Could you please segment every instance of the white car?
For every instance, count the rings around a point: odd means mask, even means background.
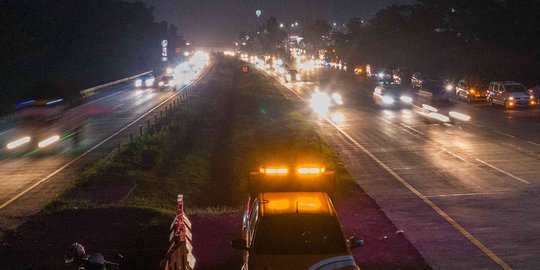
[[[505,106],[506,109],[510,109],[519,106],[528,106],[532,108],[536,105],[537,102],[533,94],[529,92],[523,84],[517,82],[511,81],[506,81],[502,82],[491,82],[489,86],[487,99],[491,107],[496,104]]]

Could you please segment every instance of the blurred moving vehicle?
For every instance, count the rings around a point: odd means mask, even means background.
[[[335,269],[354,270],[359,269],[352,255],[350,250],[363,244],[363,239],[353,237],[347,240],[343,232],[328,192],[333,191],[335,185],[333,172],[317,164],[316,166],[296,166],[291,170],[287,167],[261,167],[258,172],[252,172],[248,185],[250,195],[244,215],[242,231],[243,238],[230,241],[232,247],[244,251],[244,261],[242,269]]]
[[[389,84],[385,85],[380,85],[376,86],[373,92],[372,98],[376,104],[382,107],[388,107],[397,108],[407,106],[411,106],[413,101],[414,93],[412,89],[400,85],[394,84]]]
[[[15,120],[12,129],[8,132],[4,132],[0,138],[3,153],[17,153],[29,151],[51,149],[61,142],[71,138],[77,143],[81,138],[81,130],[86,123],[87,117],[85,114],[77,115],[71,112],[69,103],[62,99],[54,99],[52,100],[31,100],[19,103],[16,107],[17,111],[15,115]]]
[[[487,88],[488,90],[488,83],[482,80],[478,77],[468,77],[470,78],[463,79],[458,82],[456,86],[456,95],[458,99],[463,100],[469,103],[483,100],[487,100],[488,93]]]
[[[375,74],[373,72],[371,76],[371,77],[374,82],[381,84],[390,84],[394,83],[394,81],[392,77],[391,71],[389,70],[384,69]]]
[[[140,77],[142,78],[136,79],[134,84],[136,88],[150,88],[154,87],[155,82],[155,78],[153,74],[149,74],[147,75]]]
[[[159,80],[158,85],[158,89],[161,90],[171,90],[175,91],[176,89],[176,83],[173,75],[163,75]]]
[[[299,81],[301,81],[302,80],[301,75],[297,70],[293,69],[290,69],[284,73],[284,77],[286,82]]]
[[[499,105],[503,105],[506,109],[510,109],[519,106],[528,106],[532,108],[536,106],[537,102],[533,94],[528,91],[524,85],[518,82],[510,81],[495,81],[490,83],[488,91],[488,95],[487,99],[489,103],[492,108],[495,104]]]
[[[414,72],[411,78],[411,86],[417,91],[416,94],[421,97],[425,99],[436,100],[450,100],[451,94],[454,90],[454,86],[446,79],[440,79],[435,76],[429,76],[424,73]]]

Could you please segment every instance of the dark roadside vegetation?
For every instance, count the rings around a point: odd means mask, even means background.
[[[346,234],[364,236],[366,245],[354,251],[362,269],[425,269],[429,268],[415,249],[398,231],[374,202],[353,181],[352,177],[340,163],[338,158],[309,125],[303,115],[309,113],[305,105],[285,99],[271,81],[256,73],[240,74],[240,63],[230,60],[220,60],[209,76],[209,81],[190,97],[169,119],[169,124],[160,130],[156,130],[135,139],[83,171],[74,181],[73,185],[41,212],[9,234],[0,261],[6,269],[72,269],[63,264],[64,249],[74,242],[84,243],[88,251],[101,251],[111,260],[116,252],[125,256],[123,269],[156,269],[168,248],[169,226],[175,214],[175,200],[178,193],[185,194],[185,209],[193,224],[194,251],[199,269],[238,269],[241,262],[241,252],[229,248],[229,240],[240,237],[242,208],[246,195],[246,184],[249,169],[255,169],[265,160],[281,157],[291,160],[299,160],[306,157],[319,158],[336,171],[338,186],[335,203]]]
[[[399,68],[401,72],[408,73],[419,71],[435,78],[458,80],[468,75],[479,76],[488,80],[517,80],[531,87],[540,83],[540,21],[537,16],[540,12],[540,2],[534,0],[512,1],[484,0],[472,1],[450,0],[419,0],[410,5],[393,5],[379,11],[369,21],[362,18],[351,18],[345,23],[338,21],[337,25],[323,19],[310,22],[301,22],[306,26],[303,30],[305,46],[309,54],[318,55],[318,49],[326,49],[325,58],[329,61],[340,61],[347,64],[351,73],[356,65],[371,65],[374,72]],[[241,49],[252,54],[279,54],[285,56],[286,46],[278,46],[287,36],[286,29],[280,28],[279,23],[283,18],[269,18],[257,32],[240,32],[239,43],[247,43]]]
[[[108,0],[46,0],[42,1],[26,0],[2,0],[0,4],[0,74],[1,81],[0,102],[0,116],[14,111],[16,103],[28,99],[65,97],[77,100],[79,90],[106,83],[154,69],[159,71],[161,67],[161,40],[168,39],[170,60],[177,60],[174,49],[185,44],[176,27],[165,22],[154,22],[153,8],[141,2],[132,3]]]

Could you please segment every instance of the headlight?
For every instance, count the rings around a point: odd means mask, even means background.
[[[392,97],[384,96],[382,98],[383,103],[388,104],[392,104],[394,103],[394,99]]]
[[[463,114],[458,112],[452,111],[449,112],[450,117],[463,121],[466,121],[464,122],[470,121],[471,117],[468,115]]]
[[[341,95],[337,93],[333,93],[332,96],[333,99],[335,103],[339,105],[343,105],[343,100]]]
[[[446,90],[449,91],[453,90],[453,85],[449,84],[447,85],[446,86]]]
[[[149,86],[153,86],[154,82],[154,79],[148,79],[145,81],[145,85],[148,87]]]
[[[8,143],[6,147],[9,149],[13,149],[23,145],[31,141],[31,138],[28,136],[26,136],[9,143]]]
[[[142,85],[142,80],[141,79],[137,79],[135,82],[135,87],[141,87]]]
[[[512,101],[513,99],[514,101],[514,97],[509,97],[508,100]]]
[[[60,136],[58,135],[54,135],[40,142],[39,141],[38,147],[40,148],[44,148],[54,143],[59,141],[60,140]]]
[[[331,103],[330,97],[325,93],[321,92],[314,92],[312,96],[310,102],[313,109],[318,113],[322,115],[328,112],[330,107]]]
[[[400,99],[402,102],[410,104],[411,102],[412,104],[413,99],[411,97],[407,96],[401,96]]]
[[[532,95],[531,94],[530,99],[534,99],[534,96]]]
[[[159,86],[163,86],[164,84],[163,80],[162,82],[161,80],[159,83]]]

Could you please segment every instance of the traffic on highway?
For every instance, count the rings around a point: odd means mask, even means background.
[[[239,3],[168,1],[25,1],[7,0],[0,3],[4,42],[0,42],[0,256],[0,269],[292,269],[322,270],[397,269],[540,269],[540,77],[540,5],[539,1],[335,1],[246,1]]]

